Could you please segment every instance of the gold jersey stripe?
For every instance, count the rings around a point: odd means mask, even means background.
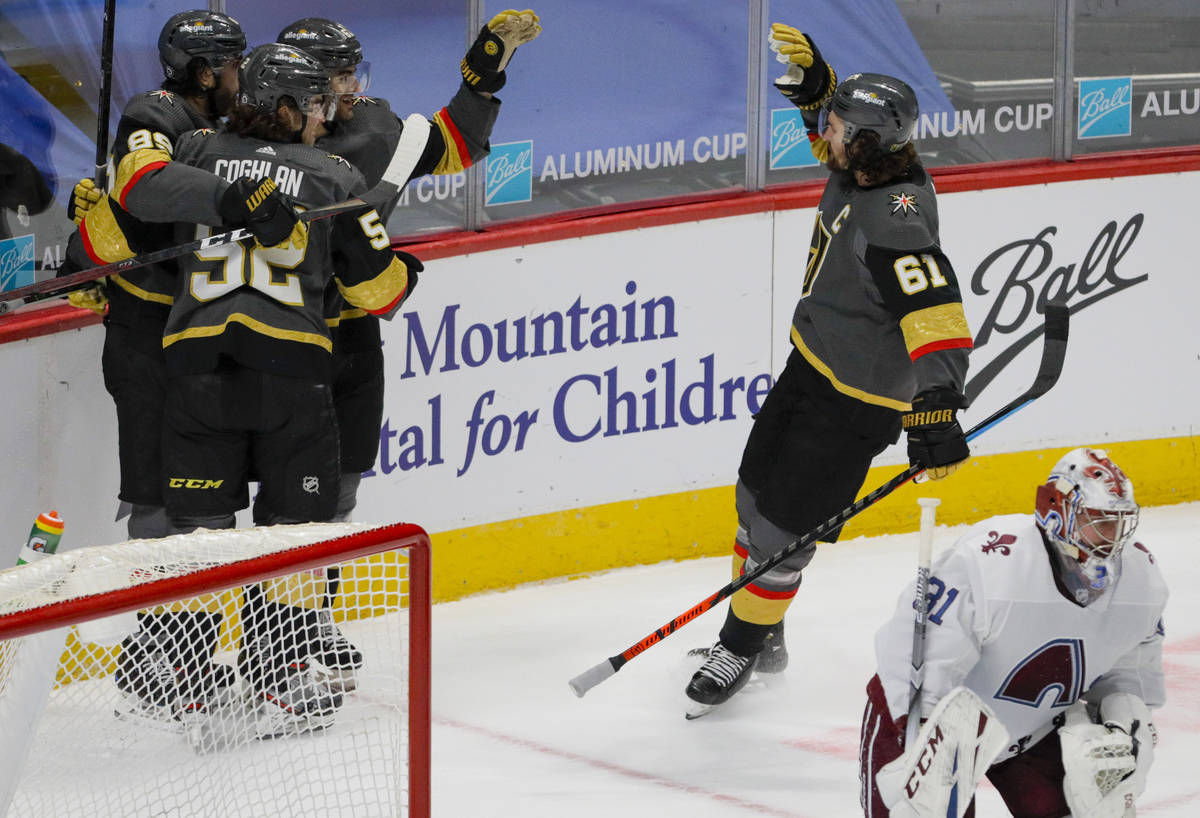
[[[135,255],[129,245],[126,237],[117,220],[109,197],[105,197],[89,209],[80,226],[80,231],[85,251],[91,260],[98,265],[128,259]]]
[[[916,350],[931,344],[948,341],[965,341],[969,347],[971,335],[961,303],[948,303],[911,312],[900,320],[900,327],[910,356]]]
[[[828,379],[831,384],[838,392],[870,404],[881,406],[903,412],[911,410],[911,404],[883,396],[873,394],[843,383],[835,377],[830,367],[818,358],[804,343],[794,325],[791,329],[791,338],[797,349],[812,367]]]
[[[436,175],[454,174],[462,171],[471,164],[470,159],[460,133],[449,118],[444,108],[434,116],[433,120],[441,132],[445,148],[442,156],[432,173]]]
[[[364,310],[359,308],[343,309],[337,317],[326,318],[326,323],[330,328],[339,326],[343,321],[365,317],[369,314]]]
[[[112,190],[111,196],[115,199],[124,207],[126,198],[133,187],[143,174],[162,166],[172,161],[169,153],[163,150],[155,149],[140,149],[129,153],[121,161],[118,167]]]
[[[399,258],[393,255],[391,261],[385,269],[372,279],[352,286],[346,286],[339,280],[337,286],[345,300],[369,312],[382,312],[392,305],[407,289],[407,267]]]
[[[232,323],[240,324],[262,335],[282,340],[312,344],[320,347],[328,352],[332,352],[332,343],[330,339],[318,333],[281,329],[267,324],[242,313],[233,313],[220,324],[206,326],[190,327],[182,331],[164,336],[163,343],[164,348],[182,340],[220,336]]]
[[[172,305],[174,300],[172,296],[159,293],[152,292],[139,287],[118,274],[109,277],[109,280],[131,294],[143,300],[163,304],[168,306]]]

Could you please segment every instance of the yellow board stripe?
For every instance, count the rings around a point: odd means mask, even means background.
[[[271,326],[244,314],[234,312],[220,324],[205,326],[191,327],[180,332],[164,336],[163,343],[164,349],[179,341],[188,339],[212,337],[222,334],[232,323],[240,324],[260,334],[281,340],[294,341],[316,345],[329,352],[333,351],[330,339],[321,334],[294,330],[286,330]]]
[[[811,366],[827,378],[836,390],[844,394],[870,404],[877,405],[903,412],[911,409],[911,404],[882,396],[876,395],[845,384],[835,377],[830,367],[817,357],[804,343],[794,325],[791,329],[791,339],[798,350]]]
[[[733,485],[587,507],[432,534],[435,563],[433,590],[434,601],[446,601],[477,593],[514,587],[523,583],[560,578],[574,578],[619,567],[709,556],[728,556],[737,523]],[[957,473],[942,481],[906,485],[852,519],[838,542],[860,537],[917,530],[920,521],[916,497],[940,497],[939,524],[947,525],[970,523],[1001,513],[1032,513],[1035,491],[1061,456],[1078,445],[1102,445],[1135,483],[1137,500],[1146,507],[1200,500],[1200,440],[1200,436],[1125,442],[1084,440],[1052,449],[972,457]],[[904,467],[893,465],[872,468],[864,484],[864,494],[897,475]],[[713,591],[726,581],[724,569],[713,574]]]

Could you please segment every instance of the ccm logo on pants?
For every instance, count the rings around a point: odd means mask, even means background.
[[[218,489],[222,484],[224,480],[216,480],[196,478],[183,478],[177,477],[168,479],[168,487],[173,488],[198,489]]]

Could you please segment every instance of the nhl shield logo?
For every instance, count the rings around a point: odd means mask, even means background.
[[[302,480],[302,488],[306,493],[319,495],[319,478],[315,476],[305,476]]]

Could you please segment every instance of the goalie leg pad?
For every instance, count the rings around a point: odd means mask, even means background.
[[[922,727],[914,745],[898,758],[881,768],[875,777],[880,796],[893,817],[908,816],[912,817],[954,815],[961,818],[970,807],[975,789],[997,755],[1008,746],[1008,732],[987,705],[974,692],[960,686],[942,698]]]

